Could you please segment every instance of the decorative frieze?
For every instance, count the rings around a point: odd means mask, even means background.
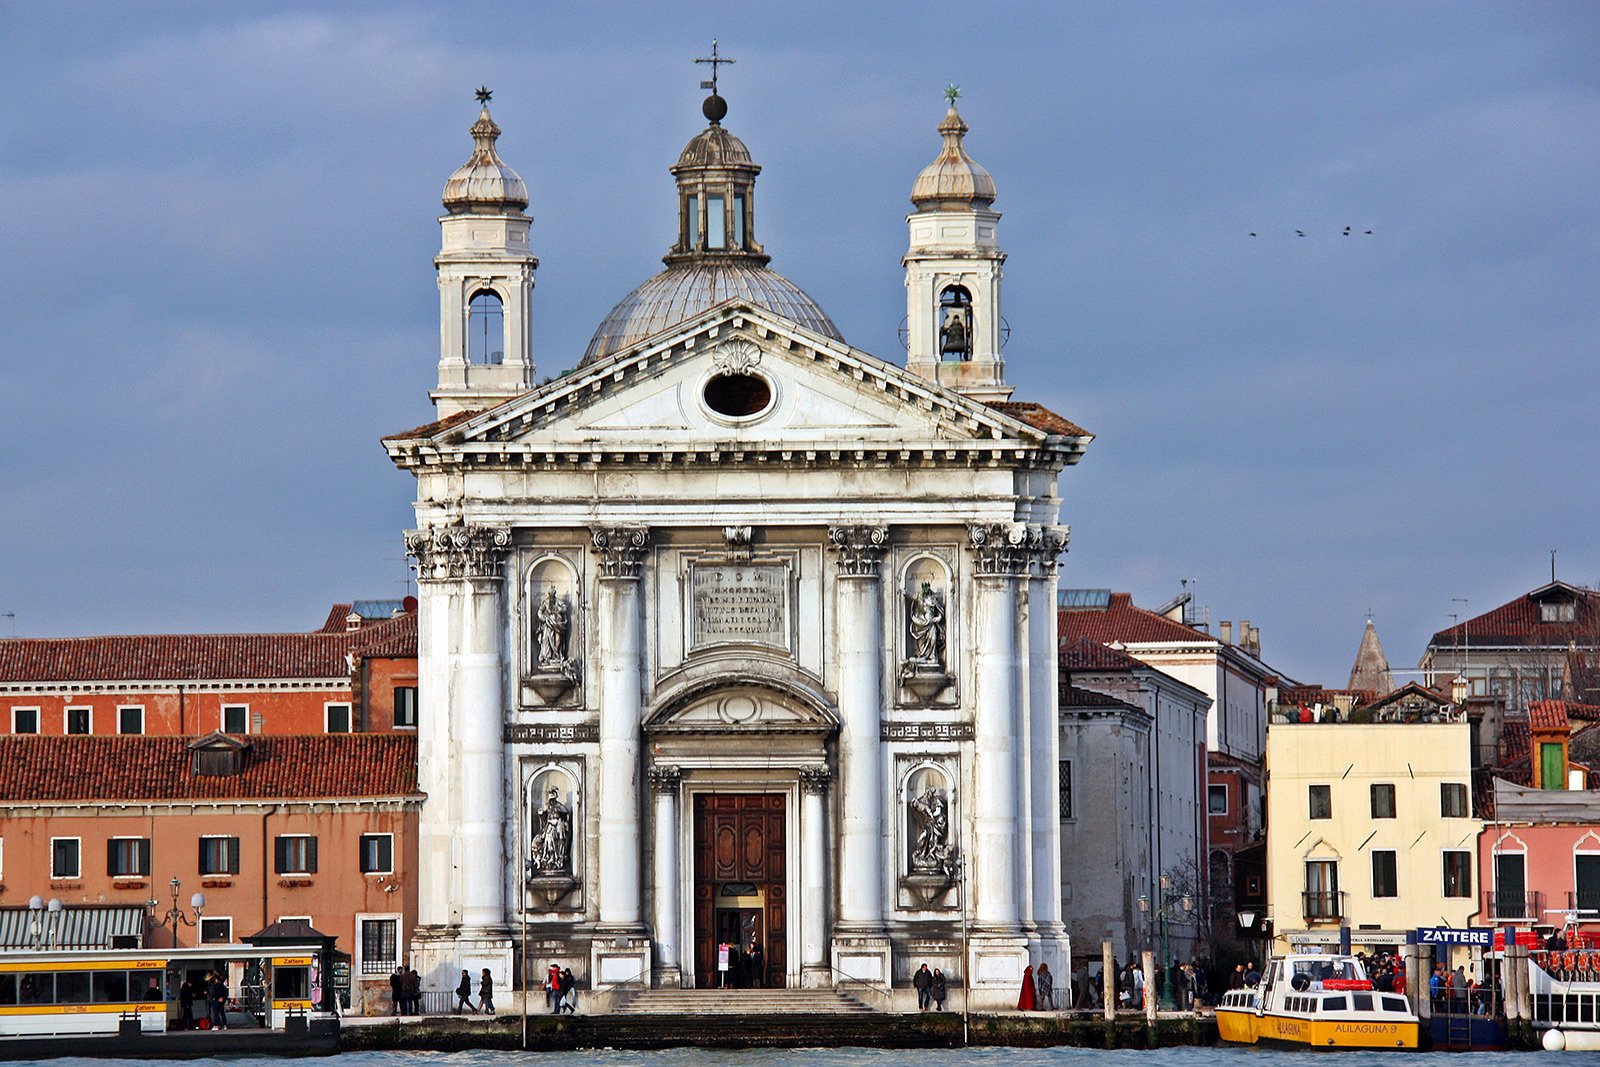
[[[497,578],[502,575],[504,562],[513,542],[509,527],[457,523],[407,531],[404,537],[406,551],[413,560],[413,566],[420,581],[436,581],[469,578]]]
[[[832,770],[825,766],[807,766],[800,769],[798,773],[800,786],[803,793],[811,795],[825,795],[830,787],[834,774]]]
[[[831,547],[836,551],[841,574],[850,577],[876,577],[879,573],[879,566],[888,544],[888,527],[884,525],[847,525],[829,527],[828,534]]]
[[[503,742],[510,744],[545,743],[594,743],[599,741],[598,727],[591,724],[561,724],[543,723],[535,724],[516,723],[505,725],[502,732]]]
[[[591,527],[591,536],[593,548],[599,558],[602,576],[608,578],[635,579],[640,577],[649,542],[649,528],[640,526]]]
[[[969,722],[941,723],[913,722],[883,722],[880,728],[880,740],[887,742],[958,741],[972,741],[975,736],[973,724]]]

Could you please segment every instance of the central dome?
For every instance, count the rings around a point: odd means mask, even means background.
[[[755,238],[754,183],[759,170],[742,141],[719,124],[727,109],[725,100],[713,93],[703,110],[711,124],[689,141],[671,171],[678,185],[678,240],[663,259],[668,268],[641,284],[610,311],[593,335],[580,366],[608,356],[723,302],[735,298],[765,309],[834,340],[843,338],[823,309],[797,285],[768,268],[769,257]]]
[[[609,355],[731,298],[740,298],[832,339],[843,339],[833,322],[810,296],[788,279],[765,267],[741,263],[677,264],[647,280],[616,305],[594,333],[582,362],[586,364]]]

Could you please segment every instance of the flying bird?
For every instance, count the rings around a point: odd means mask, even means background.
[[[1350,236],[1352,232],[1352,227],[1346,226],[1343,232],[1343,236]]]
[[[1295,232],[1297,236],[1302,237],[1306,236],[1305,232],[1296,228]]]
[[[1252,232],[1250,232],[1249,235],[1251,237],[1256,237],[1258,233]]]

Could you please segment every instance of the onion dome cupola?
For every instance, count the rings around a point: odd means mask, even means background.
[[[487,88],[479,90],[480,114],[469,130],[475,144],[470,158],[451,174],[444,185],[441,252],[435,261],[441,298],[441,346],[437,387],[431,394],[441,418],[466,410],[481,410],[532,388],[534,371],[530,340],[531,298],[538,261],[531,253],[529,239],[533,220],[525,211],[530,201],[525,181],[499,157],[496,143],[502,131],[491,117],[488,105],[491,94]]]
[[[755,236],[755,178],[761,171],[743,142],[721,124],[728,111],[726,100],[717,94],[714,79],[704,85],[712,91],[701,107],[709,125],[688,142],[671,170],[677,185],[678,239],[662,259],[668,268],[639,285],[609,312],[592,337],[582,363],[601,359],[732,297],[769,310],[826,337],[843,340],[841,334],[822,308],[797,285],[767,267],[770,259]],[[727,63],[734,61],[717,57],[704,62]]]
[[[906,269],[908,370],[985,402],[1007,399],[1013,390],[1005,381],[1001,350],[1005,333],[999,293],[1005,255],[998,245],[998,213],[991,208],[997,192],[991,174],[968,155],[963,142],[969,128],[955,107],[960,89],[951,85],[946,91],[950,106],[937,128],[944,142],[937,157],[917,175],[910,196],[915,209],[907,218],[910,242],[903,264]]]

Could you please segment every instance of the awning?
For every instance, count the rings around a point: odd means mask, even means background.
[[[34,911],[26,907],[0,907],[0,950],[47,948],[78,949],[103,949],[115,947],[143,947],[146,929],[146,908],[138,905],[109,905],[105,906],[67,906],[55,915],[46,910]]]

